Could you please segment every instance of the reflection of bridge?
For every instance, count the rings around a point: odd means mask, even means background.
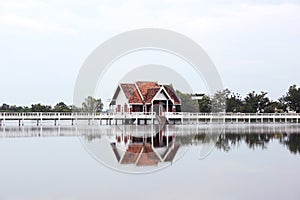
[[[195,124],[219,122],[240,123],[282,123],[299,123],[300,115],[297,113],[262,113],[258,114],[254,113],[197,113],[175,112],[168,112],[162,113],[162,116],[157,116],[156,113],[142,112],[133,112],[131,113],[91,113],[93,114],[85,113],[0,113],[0,125],[3,126],[10,122],[14,122],[20,126],[24,125],[27,120],[36,123],[37,125],[41,125],[46,122],[52,121],[54,125],[59,125],[65,122],[67,122],[73,125],[79,124],[82,122],[89,124],[104,124],[108,125],[121,124],[133,124],[137,125],[142,124],[156,124],[165,119],[168,123],[177,124]]]
[[[109,126],[72,126],[67,126],[21,126],[23,127],[12,126],[0,127],[0,138],[39,137],[85,137],[92,139],[104,136],[108,136],[109,138],[116,135],[127,134],[134,136],[143,136],[148,137],[162,128],[157,125],[138,126],[132,125],[117,126],[113,125]],[[219,134],[221,130],[222,133],[247,134],[259,133],[270,134],[284,133],[289,134],[300,133],[300,125],[296,124],[249,124],[238,124],[214,125],[207,124],[199,125],[166,125],[163,130],[165,135],[168,136],[176,135],[176,137],[204,134]]]

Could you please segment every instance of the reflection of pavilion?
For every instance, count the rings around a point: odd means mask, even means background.
[[[116,135],[116,142],[112,142],[111,145],[113,151],[119,164],[132,164],[138,166],[147,166],[156,165],[161,162],[173,162],[175,156],[180,146],[179,144],[175,142],[175,136],[166,136],[162,134],[162,131],[160,131],[155,135],[140,137],[130,135],[126,135],[122,134],[121,136]]]

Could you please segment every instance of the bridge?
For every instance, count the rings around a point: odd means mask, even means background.
[[[156,113],[146,112],[116,113],[64,113],[46,112],[38,113],[40,112],[21,113],[7,112],[5,113],[0,113],[0,126],[3,126],[12,124],[22,126],[26,123],[35,124],[40,127],[45,123],[49,124],[50,123],[55,126],[68,123],[71,125],[76,125],[81,124],[92,125],[96,124],[103,125],[132,124],[138,125],[143,124],[156,124],[164,120],[170,124],[195,124],[219,122],[234,123],[299,123],[300,115],[299,113],[198,113],[176,112],[165,112],[160,116],[156,115]]]

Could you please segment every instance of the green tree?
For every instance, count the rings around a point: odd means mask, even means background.
[[[4,103],[3,104],[1,107],[1,112],[8,112],[10,107],[8,104]]]
[[[181,100],[181,111],[184,112],[198,112],[198,106],[197,101],[192,99],[192,95],[191,94],[183,93],[177,90],[176,92],[178,96]]]
[[[54,107],[53,111],[58,112],[71,112],[72,109],[63,102],[58,102],[60,103],[57,103]]]
[[[300,112],[300,88],[295,85],[291,85],[293,86],[290,86],[288,91],[284,97],[283,96],[283,101],[287,103],[287,104],[290,108],[298,113]]]
[[[84,100],[86,101],[82,103],[82,108],[84,112],[92,113],[97,112],[101,112],[103,108],[103,104],[101,100],[102,99],[97,99],[90,96],[89,96]]]
[[[283,112],[284,108],[285,110],[285,106],[282,102],[276,101],[272,101],[264,108],[264,112],[267,113]]]
[[[241,112],[243,107],[243,101],[241,96],[239,95],[241,94],[235,93],[231,93],[231,94],[227,96],[226,103],[226,112]]]
[[[227,100],[229,93],[230,95],[230,91],[227,89],[225,89],[221,91],[217,91],[213,96],[211,100],[211,111],[214,112],[225,112],[226,110],[226,98]]]
[[[52,110],[51,106],[47,105],[42,105],[39,103],[37,104],[32,104],[31,107],[31,112],[51,112]]]
[[[259,112],[257,113],[264,112],[264,108],[271,102],[267,96],[266,98],[267,92],[260,91],[262,92],[258,94],[254,91],[252,92],[247,94],[247,95],[244,100],[244,105],[242,111],[246,113],[254,113]]]
[[[200,112],[207,113],[211,112],[211,100],[209,96],[207,95],[203,95],[201,99],[198,100],[199,113]]]

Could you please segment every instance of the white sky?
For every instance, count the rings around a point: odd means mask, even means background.
[[[174,30],[187,36],[197,42],[203,47],[214,62],[222,78],[224,86],[243,95],[252,90],[269,92],[269,97],[276,99],[285,93],[291,84],[299,85],[300,63],[300,5],[297,1],[239,0],[218,0],[214,1],[204,0],[161,0],[143,1],[139,0],[131,1],[98,1],[94,0],[80,1],[71,1],[6,0],[0,0],[0,83],[1,87],[0,104],[5,102],[10,104],[27,105],[39,102],[53,105],[60,100],[72,105],[74,85],[80,66],[91,52],[104,41],[117,34],[137,28],[161,28]]]

